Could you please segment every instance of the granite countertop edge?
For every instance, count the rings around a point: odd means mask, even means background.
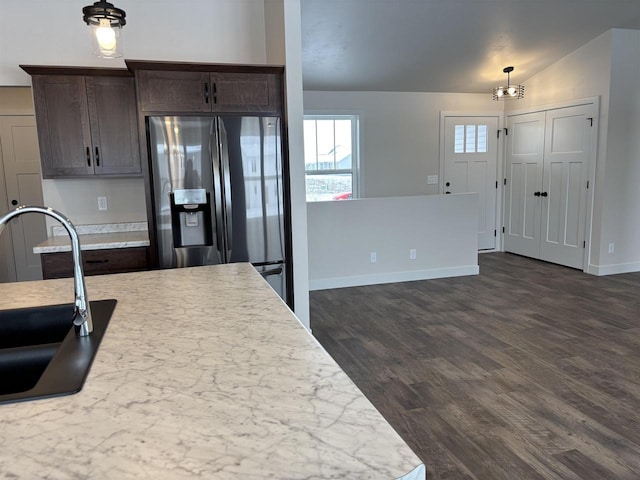
[[[80,242],[81,250],[94,250],[123,248],[146,247],[150,245],[146,221],[127,223],[84,225],[76,226]],[[70,239],[64,227],[56,226],[52,229],[53,235],[37,245],[33,249],[34,254],[67,252],[71,251],[71,244]]]

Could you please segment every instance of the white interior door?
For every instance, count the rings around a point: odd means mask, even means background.
[[[16,277],[11,230],[7,227],[0,235],[0,283],[15,281]],[[2,157],[2,150],[0,147],[0,214],[3,214],[9,210],[9,203],[6,194],[6,187],[3,164]]]
[[[478,249],[495,249],[496,243],[497,159],[498,155],[497,142],[498,117],[452,116],[446,116],[444,122],[444,164],[443,177],[444,193],[458,193],[477,192],[479,196]]]
[[[586,208],[590,139],[591,128],[588,119],[591,110],[588,105],[547,111],[546,116],[544,166],[544,172],[541,202],[542,217],[541,228],[540,259],[580,269],[584,267],[585,216]]]
[[[540,253],[540,227],[541,209],[540,194],[542,190],[545,129],[545,111],[520,115],[510,116],[507,122],[508,134],[506,138],[506,153],[505,224],[504,247],[507,251],[531,257],[538,258]]]
[[[42,205],[43,201],[38,144],[35,122],[35,116],[0,116],[0,137],[1,157],[3,164],[7,199],[9,209],[21,204]],[[35,280],[42,279],[40,256],[31,252],[34,246],[46,239],[46,229],[44,215],[26,214],[13,219],[9,222],[12,240],[14,269],[17,281]]]
[[[508,117],[508,128],[506,162],[505,219],[505,251],[511,252],[583,270],[587,200],[587,184],[591,154],[591,125],[592,105],[582,105]]]

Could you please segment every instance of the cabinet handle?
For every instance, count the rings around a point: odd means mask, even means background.
[[[548,196],[548,192],[541,192],[541,194],[539,194],[543,197],[547,197]]]
[[[217,87],[216,83],[214,83],[212,84],[213,94],[213,103],[216,104],[217,104]]]
[[[100,167],[100,162],[99,149],[97,145],[95,148],[95,152],[96,166]]]
[[[90,166],[91,166],[91,154],[90,149],[87,145],[86,150],[87,165]]]
[[[537,191],[535,193],[534,191],[534,196],[538,197],[541,196],[541,192]]]
[[[208,82],[205,82],[204,85],[204,91],[205,103],[209,104],[209,86]]]
[[[109,259],[99,259],[97,260],[86,260],[86,263],[89,264],[104,264],[109,262]]]

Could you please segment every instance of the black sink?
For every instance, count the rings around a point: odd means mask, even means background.
[[[0,311],[0,349],[52,343],[61,343],[73,325],[72,321],[73,315],[73,304],[68,304],[36,307]]]
[[[73,324],[73,305],[69,304],[0,311],[0,404],[77,393],[82,387],[116,305],[116,300],[110,299],[90,302],[94,328],[91,335],[79,338],[76,333],[77,328]]]
[[[12,394],[22,392],[33,389],[54,356],[60,344],[61,343],[49,343],[51,344],[35,345],[27,348],[21,347],[0,350],[0,389],[0,395]]]

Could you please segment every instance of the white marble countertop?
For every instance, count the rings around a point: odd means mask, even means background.
[[[170,478],[261,479],[425,479],[425,469],[417,457],[248,263],[86,277],[89,299],[116,298],[119,302],[83,389],[75,395],[0,406],[0,476],[5,478],[96,479]],[[0,309],[68,302],[74,297],[71,278],[0,285]]]
[[[145,247],[150,245],[146,221],[130,223],[91,225],[84,225],[76,226],[80,242],[81,250],[90,250],[139,247]],[[66,252],[71,251],[70,239],[64,227],[55,226],[53,230],[53,235],[33,248],[34,254]]]

